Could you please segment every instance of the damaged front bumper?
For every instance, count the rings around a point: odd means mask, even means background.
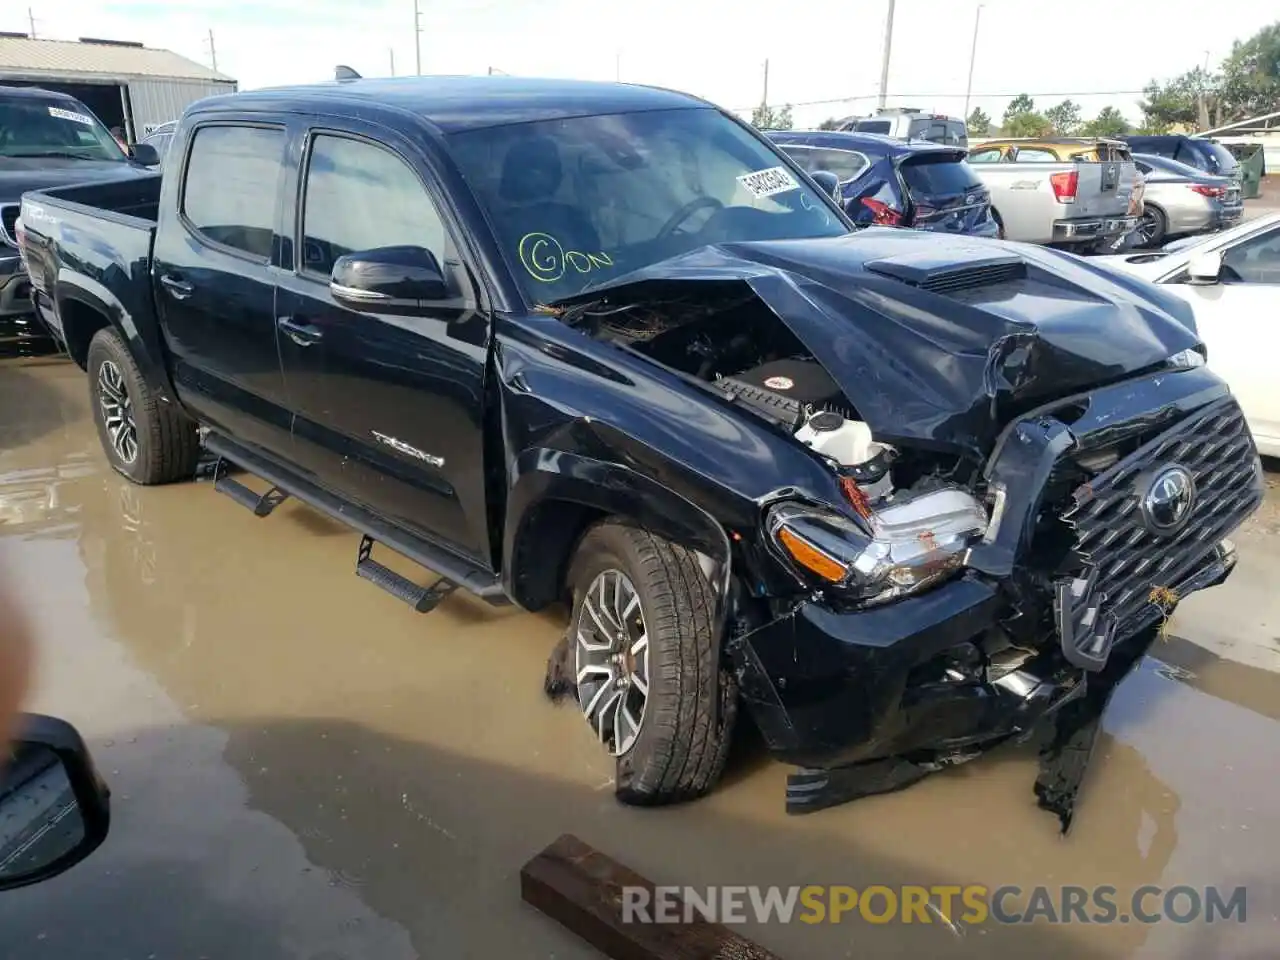
[[[965,576],[914,598],[864,610],[840,611],[819,595],[799,603],[790,612],[731,641],[730,650],[742,697],[774,755],[801,768],[788,782],[787,811],[802,813],[905,786],[930,772],[972,758],[993,745],[1027,735],[1048,717],[1056,724],[1036,786],[1038,801],[1068,825],[1099,720],[1114,688],[1144,654],[1180,598],[1226,580],[1237,560],[1227,537],[1261,502],[1262,480],[1257,454],[1235,402],[1213,375],[1202,368],[1123,384],[1072,402],[1069,424],[1050,411],[1040,411],[1010,426],[987,467],[988,484],[999,493],[997,515],[984,541],[972,549]],[[1064,519],[1075,538],[1074,568],[1056,581],[1057,592],[1031,590],[1025,570],[1040,561],[1031,543],[1047,510]],[[1175,527],[1152,526],[1150,492],[1170,465],[1185,466],[1195,498]],[[1064,500],[1045,501],[1058,465],[1068,456],[1093,455],[1115,447],[1125,452]],[[1016,624],[1047,624],[1032,644]]]

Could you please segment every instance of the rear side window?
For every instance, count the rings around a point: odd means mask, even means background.
[[[891,131],[891,123],[887,120],[863,120],[857,122],[854,129],[860,132],[874,133],[888,135]]]
[[[319,134],[314,141],[307,173],[304,207],[302,256],[304,270],[329,275],[338,256],[389,246],[414,246],[430,250],[442,265],[445,261],[445,227],[421,180],[405,161],[387,149],[366,142]]]
[[[1055,154],[1047,150],[1035,148],[1019,148],[1014,158],[1016,162],[1057,162],[1057,158]]]
[[[780,147],[807,172],[811,174],[819,171],[825,171],[835,174],[842,183],[855,179],[870,163],[862,153],[839,149],[785,144]]]
[[[919,158],[905,161],[899,168],[912,196],[959,194],[982,186],[981,182],[965,161]]]
[[[271,257],[277,206],[277,190],[285,137],[282,129],[219,125],[200,128],[193,138],[183,190],[182,211],[190,226],[207,239],[266,260]]]
[[[949,145],[967,146],[967,133],[965,124],[960,121],[946,121],[944,125],[945,133],[943,142]]]

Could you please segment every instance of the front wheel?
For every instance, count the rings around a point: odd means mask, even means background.
[[[200,447],[197,426],[171,403],[164,402],[146,382],[120,334],[112,328],[104,328],[95,335],[89,346],[86,366],[89,377],[92,412],[103,449],[114,469],[136,483],[147,485],[190,479],[194,474]]]
[[[694,553],[637,528],[609,520],[592,528],[582,540],[568,574],[574,600],[568,637],[579,705],[601,744],[616,758],[616,793],[625,803],[654,805],[691,799],[708,792],[724,768],[737,708],[737,689],[731,673],[722,667],[720,642],[715,630],[715,597]]]

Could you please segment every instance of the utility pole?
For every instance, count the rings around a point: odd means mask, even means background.
[[[416,74],[420,77],[422,73],[421,58],[421,49],[420,38],[421,30],[420,21],[421,13],[419,0],[414,0],[414,36],[415,42]]]
[[[32,7],[28,7],[28,11],[30,30],[29,35],[32,40],[37,38],[36,32],[35,19]]]
[[[390,73],[392,77],[396,77],[394,48],[388,47],[390,67]]]
[[[879,96],[878,105],[882,108],[886,106],[887,89],[890,61],[893,25],[895,10],[895,0],[888,0],[888,9],[883,48]]]
[[[621,51],[620,49],[616,51],[615,58],[615,82],[620,82],[621,70]]]
[[[767,58],[764,62],[763,81],[763,91],[761,104],[763,108],[767,109],[768,105],[768,92],[769,70],[769,62]]]
[[[208,39],[209,43],[212,67],[216,72],[217,68],[217,61],[213,30],[210,28],[208,31]]]
[[[979,31],[980,17],[983,4],[978,4],[976,8],[972,44],[965,103],[963,117],[968,120],[973,77]]]

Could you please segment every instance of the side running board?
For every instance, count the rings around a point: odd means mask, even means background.
[[[291,496],[362,534],[356,565],[356,575],[380,587],[422,612],[429,612],[459,587],[492,605],[501,606],[510,603],[498,575],[459,555],[390,523],[358,505],[345,500],[246,447],[212,431],[205,438],[205,449],[217,458],[212,470],[215,490],[225,494],[260,517],[266,517],[283,501]],[[377,542],[438,575],[439,579],[429,587],[422,587],[372,558],[372,548]],[[272,485],[266,493],[259,494],[229,474],[239,467]]]
[[[212,473],[215,491],[226,495],[236,502],[250,510],[259,518],[266,517],[290,495],[274,485],[264,493],[260,494],[229,475],[229,464],[225,458],[219,457],[214,466]]]
[[[357,575],[379,587],[413,607],[419,613],[428,613],[457,588],[457,584],[442,577],[430,586],[421,586],[374,560],[371,555],[375,540],[364,534],[359,547],[356,568]]]

